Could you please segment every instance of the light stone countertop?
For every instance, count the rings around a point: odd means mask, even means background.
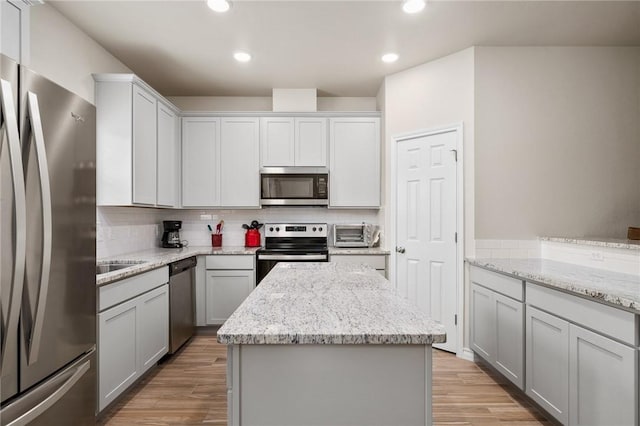
[[[470,264],[494,271],[508,274],[521,279],[576,295],[595,301],[636,313],[640,313],[640,276],[615,272],[539,258],[531,258],[529,259],[466,259]]]
[[[205,255],[254,255],[258,248],[248,248],[241,246],[226,246],[214,248],[210,246],[193,246],[179,249],[161,248],[157,248],[105,258],[98,259],[97,264],[109,263],[110,262],[116,263],[145,262],[138,264],[134,264],[130,267],[107,273],[96,275],[96,285],[100,286],[161,267],[173,262],[181,260],[192,256]]]
[[[612,248],[634,250],[640,250],[640,240],[617,239],[599,238],[590,239],[586,238],[549,237],[540,237],[540,241],[545,241],[583,245]]]
[[[399,296],[391,284],[370,267],[362,265],[330,263],[279,263],[248,297],[218,331],[218,342],[225,344],[409,344],[426,345],[445,342],[446,336],[444,327],[430,318],[418,308]]]
[[[360,248],[331,247],[330,247],[329,248],[329,254],[332,255],[389,255],[391,251],[377,247],[370,248],[366,247]]]

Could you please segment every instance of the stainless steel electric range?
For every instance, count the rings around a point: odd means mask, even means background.
[[[256,284],[259,284],[275,265],[280,262],[328,262],[328,255],[327,238],[328,232],[326,223],[303,223],[291,224],[265,224],[265,247],[257,250],[257,263]]]

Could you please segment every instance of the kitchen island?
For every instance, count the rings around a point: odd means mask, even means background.
[[[432,424],[431,413],[432,344],[446,342],[444,327],[429,318],[415,306],[398,296],[392,284],[368,266],[330,263],[279,263],[218,331],[218,342],[228,345],[227,371],[228,425],[296,425],[428,425]]]

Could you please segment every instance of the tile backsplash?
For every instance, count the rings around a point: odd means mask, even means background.
[[[536,240],[500,240],[478,239],[475,243],[475,258],[535,258],[540,257],[540,241]]]
[[[356,223],[365,222],[379,225],[384,222],[382,214],[383,210],[337,210],[311,207],[283,208],[267,208],[256,210],[175,210],[128,207],[97,207],[97,257],[102,258],[123,255],[129,253],[158,247],[162,233],[162,220],[182,220],[181,238],[193,246],[211,245],[210,234],[207,228],[207,223],[213,227],[221,220],[225,221],[223,237],[223,246],[243,246],[245,232],[241,225],[256,220],[262,223],[285,222],[302,223],[306,222],[337,223]],[[210,214],[211,219],[200,218]],[[381,238],[382,242],[385,235],[382,231]]]

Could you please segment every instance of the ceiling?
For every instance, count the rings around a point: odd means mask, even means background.
[[[596,1],[514,1],[498,2],[476,1],[431,1],[420,14],[410,15],[402,13],[399,0],[357,1],[235,1],[230,12],[222,15],[211,11],[204,1],[56,1],[51,4],[157,90],[167,96],[270,96],[272,88],[318,88],[320,96],[375,96],[384,76],[446,55],[473,45],[503,45],[524,46],[567,45],[571,46],[640,45],[640,2]],[[244,50],[253,54],[253,61],[244,64],[236,62],[232,56],[236,50]],[[379,59],[385,52],[397,52],[401,58],[395,63],[386,65]]]

